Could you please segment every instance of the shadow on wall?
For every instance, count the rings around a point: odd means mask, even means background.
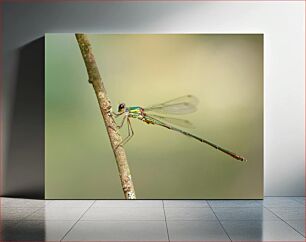
[[[37,198],[44,198],[44,36],[24,46],[19,49],[19,58],[16,79],[14,104],[12,106],[10,121],[10,128],[8,131],[8,144],[7,157],[4,174],[5,174],[4,187],[4,196],[14,197]]]

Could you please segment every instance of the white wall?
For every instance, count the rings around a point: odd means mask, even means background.
[[[40,37],[49,32],[53,33],[60,32],[135,33],[264,33],[265,47],[264,123],[265,127],[264,143],[265,153],[264,157],[265,167],[265,195],[274,196],[278,195],[291,196],[304,195],[305,162],[305,114],[305,78],[304,74],[305,62],[305,12],[304,2],[283,1],[271,2],[250,1],[242,2],[215,1],[171,2],[136,2],[92,2],[84,3],[80,2],[50,3],[4,3],[3,13],[4,19],[4,52],[4,87],[6,91],[4,97],[4,109],[5,113],[4,126],[5,136],[4,167],[9,167],[5,175],[6,179],[11,179],[11,184],[4,189],[4,193],[8,194],[26,190],[30,193],[33,186],[43,187],[43,176],[36,175],[43,170],[41,155],[37,156],[38,161],[32,164],[31,169],[19,169],[18,157],[24,158],[22,144],[17,144],[11,152],[20,155],[15,155],[13,160],[6,159],[10,143],[10,133],[9,128],[14,117],[11,108],[16,100],[15,86],[16,82],[15,71],[18,65],[17,55],[20,47]],[[27,125],[21,118],[16,125]],[[25,127],[24,132],[31,130]],[[28,147],[25,152],[31,152]],[[32,153],[38,152],[33,148]]]

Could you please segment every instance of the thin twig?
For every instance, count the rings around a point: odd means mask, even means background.
[[[101,113],[103,117],[110,141],[115,157],[118,169],[122,187],[124,193],[125,199],[136,199],[136,196],[128,163],[125,151],[121,144],[122,138],[118,132],[117,125],[112,116],[111,110],[111,105],[110,101],[107,96],[94,56],[88,37],[84,34],[75,34],[78,43],[86,66],[89,79],[89,81],[93,86],[99,105]]]

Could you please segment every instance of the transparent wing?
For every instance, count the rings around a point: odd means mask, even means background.
[[[198,104],[198,100],[195,96],[191,95],[186,95],[166,102],[150,106],[146,108],[144,108],[145,112],[155,112],[165,114],[173,114],[177,115],[182,114],[186,114],[191,113],[196,111],[196,105]]]
[[[168,123],[187,128],[194,128],[193,124],[190,121],[182,119],[169,117],[166,117],[153,114],[151,114],[147,116],[152,117],[158,120],[160,120]]]

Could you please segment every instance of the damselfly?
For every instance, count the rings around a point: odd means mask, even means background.
[[[184,127],[192,127],[192,124],[187,120],[177,118],[161,116],[154,113],[164,114],[162,115],[170,114],[174,115],[187,114],[196,111],[196,106],[198,102],[197,98],[191,95],[187,95],[166,102],[144,108],[137,106],[128,107],[123,103],[119,104],[118,109],[118,113],[113,113],[116,117],[124,115],[121,124],[117,127],[121,129],[127,120],[128,132],[128,136],[123,140],[121,144],[124,144],[130,140],[134,134],[131,123],[130,118],[138,119],[148,124],[157,125],[164,127],[168,129],[176,131],[184,135],[195,139],[201,142],[205,143],[218,150],[238,160],[242,161],[246,161],[245,157],[240,156],[209,141],[196,136],[190,133],[175,127],[171,124]]]

